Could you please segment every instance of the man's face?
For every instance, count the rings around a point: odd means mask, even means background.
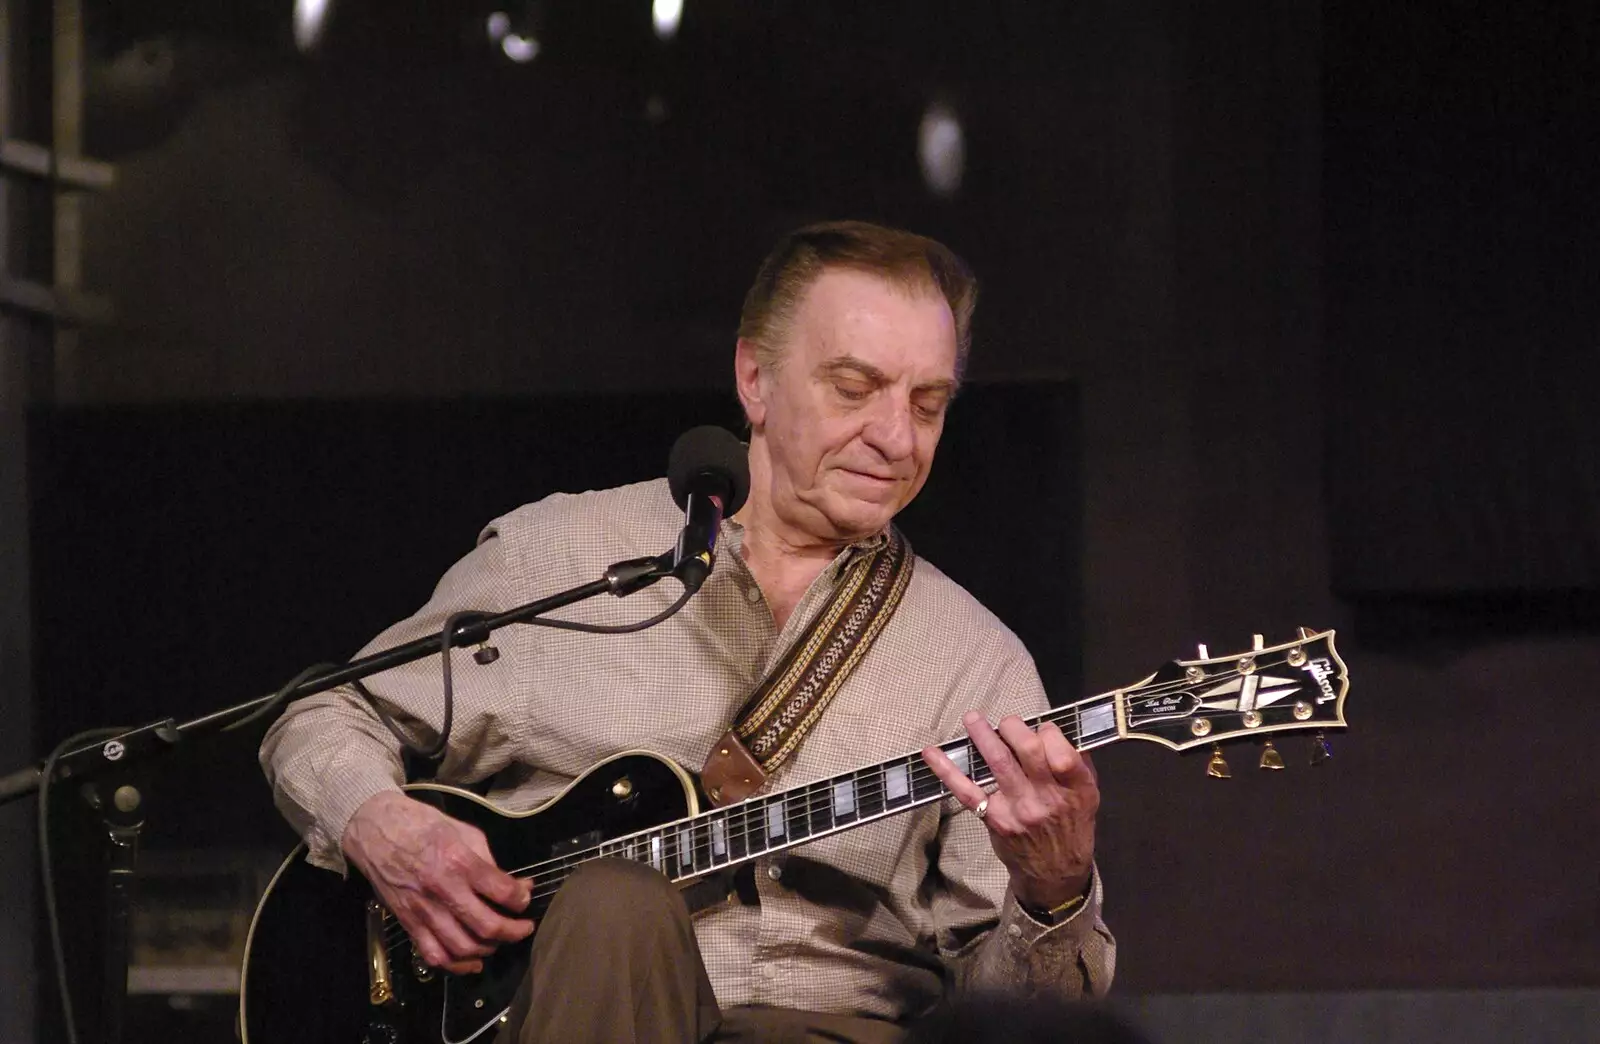
[[[776,368],[756,365],[751,345],[740,344],[738,368],[740,391],[754,431],[764,439],[771,468],[762,494],[782,525],[823,541],[860,539],[880,531],[921,489],[929,473],[950,398],[955,390],[956,340],[954,319],[944,298],[931,287],[911,291],[876,276],[847,268],[825,271],[808,290],[796,314]]]

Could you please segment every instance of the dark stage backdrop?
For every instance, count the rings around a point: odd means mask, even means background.
[[[1487,598],[1490,613],[1512,608],[1491,601],[1499,593],[1544,599],[1575,591],[1600,592],[1600,377],[1600,252],[1594,250],[1600,203],[1595,187],[1600,35],[1593,4],[1561,1],[1500,9],[1433,4],[1343,6],[1326,24],[1324,209],[1328,387],[1327,452],[1332,570],[1336,591],[1357,599],[1410,596]]]
[[[91,726],[187,717],[267,693],[309,663],[346,658],[384,626],[421,606],[444,568],[467,551],[488,519],[547,492],[603,487],[660,475],[673,438],[693,424],[712,422],[739,430],[738,405],[729,395],[690,394],[484,402],[310,403],[67,409],[40,412],[33,417],[34,527],[38,736],[48,741]],[[1075,695],[1080,671],[1078,427],[1077,391],[1067,383],[971,386],[953,409],[933,477],[901,522],[917,549],[994,609],[1032,648],[1054,699]],[[201,740],[164,761],[156,772],[148,842],[155,852],[286,850],[293,839],[276,815],[254,758],[261,726],[245,734]],[[76,800],[61,800],[58,816],[72,827],[58,834],[76,951],[93,946],[98,841]],[[86,967],[77,978],[80,1007],[97,996]]]

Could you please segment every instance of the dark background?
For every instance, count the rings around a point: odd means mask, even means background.
[[[1600,667],[1600,422],[1597,417],[1596,126],[1600,126],[1600,18],[1592,4],[1104,3],[747,4],[689,0],[679,37],[656,42],[644,3],[535,4],[528,25],[545,47],[526,68],[497,60],[458,9],[339,4],[323,51],[296,58],[280,4],[188,6],[149,1],[93,6],[89,150],[118,162],[117,186],[87,205],[85,282],[114,300],[118,319],[52,362],[34,432],[35,751],[76,727],[246,699],[270,689],[311,659],[343,654],[414,604],[490,516],[538,493],[651,475],[680,426],[730,417],[732,326],[749,275],[776,234],[812,218],[857,215],[944,237],[983,277],[969,400],[959,402],[914,539],[1023,633],[1060,696],[1128,684],[1203,640],[1218,654],[1298,626],[1337,627],[1354,686],[1333,766],[1312,772],[1293,743],[1285,774],[1255,773],[1246,747],[1225,784],[1203,779],[1204,762],[1133,743],[1102,753],[1102,858],[1122,996],[1206,992],[1559,988],[1600,986],[1595,667]],[[282,836],[242,744],[173,759],[172,823],[152,845],[195,848]],[[917,119],[937,99],[961,114],[969,162],[953,200],[927,191],[914,160]],[[1013,602],[1019,541],[1049,556],[1032,598]]]

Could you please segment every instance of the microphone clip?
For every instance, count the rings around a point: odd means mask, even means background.
[[[665,577],[675,575],[676,552],[670,551],[657,556],[637,558],[613,564],[605,570],[604,577],[608,592],[617,597],[624,597],[651,585]]]

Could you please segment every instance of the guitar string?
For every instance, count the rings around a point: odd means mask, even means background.
[[[573,869],[605,852],[648,863],[628,854],[628,848],[647,851],[653,834],[661,836],[660,854],[663,864],[670,856],[681,866],[704,867],[707,872],[717,868],[716,859],[726,866],[752,859],[770,850],[769,813],[782,802],[785,819],[784,841],[789,840],[791,818],[810,825],[821,809],[832,808],[834,785],[854,776],[865,782],[866,776],[848,772],[841,777],[832,777],[680,821],[689,824],[680,830],[672,823],[650,828],[560,857],[508,871],[514,877],[534,876],[540,883],[531,894],[530,905],[554,895]],[[928,798],[927,785],[938,778],[914,752],[872,767],[883,781],[857,788],[856,806],[880,806],[872,815],[876,819],[911,808],[916,802],[918,789]],[[983,780],[989,767],[969,740],[955,746],[955,751],[965,748],[969,767],[968,778]],[[887,771],[905,765],[905,797],[888,798]],[[1102,697],[1091,697],[1077,704],[1038,717],[1037,722],[1070,716],[1068,712]],[[406,942],[404,927],[384,932],[390,950]],[[687,865],[682,858],[684,850],[678,835],[684,831],[696,835],[689,846],[691,858]],[[721,845],[713,835],[712,822],[723,824]],[[806,835],[807,839],[842,825],[836,822]],[[742,840],[745,855],[736,857],[732,854]],[[717,846],[728,855],[716,855]]]
[[[940,781],[936,792],[926,792],[926,785],[937,777],[916,752],[903,756],[906,769],[905,796],[888,798],[888,770],[899,767],[902,758],[804,785],[714,812],[648,828],[565,855],[508,871],[513,877],[533,876],[544,884],[533,890],[529,904],[553,896],[575,867],[601,856],[618,856],[665,870],[669,860],[694,872],[680,875],[684,879],[745,862],[776,848],[780,850],[849,826],[862,825],[863,813],[875,821],[950,794]],[[1091,704],[1110,703],[1116,693],[1101,693],[1046,712],[1028,722],[1032,729],[1049,720],[1059,725]],[[1175,680],[1119,691],[1126,698],[1147,699],[1220,679],[1220,673],[1199,681]],[[965,751],[968,766],[967,777],[981,783],[991,782],[986,762],[969,739],[946,751],[947,755]],[[854,782],[854,810],[840,814],[833,810],[837,785]],[[403,927],[384,931],[388,950],[408,940]],[[770,833],[771,812],[782,808],[784,833]],[[1081,724],[1074,723],[1067,738],[1077,746],[1081,739]],[[682,834],[690,834],[689,861],[683,860]],[[795,839],[791,823],[798,821],[808,832]],[[1288,665],[1282,660],[1257,665],[1261,670]],[[735,839],[743,840],[744,855],[734,855]],[[719,820],[723,825],[720,845],[712,827]],[[819,826],[813,821],[825,811],[829,822]],[[863,806],[875,806],[874,812],[862,813]],[[841,825],[839,815],[852,817]],[[865,772],[879,779],[870,783]]]
[[[777,804],[779,800],[798,798],[804,794],[807,800],[806,815],[814,814],[817,808],[809,803],[814,799],[825,804],[831,802],[833,786],[858,774],[847,773],[817,781],[730,808],[728,813],[743,809],[747,817],[756,810],[745,806],[761,805],[760,823],[765,825],[767,809]],[[537,876],[558,873],[592,858],[607,847],[615,849],[630,840],[647,839],[649,834],[663,832],[669,823],[607,841],[564,856],[508,871],[515,876],[537,870]],[[1114,693],[1102,693],[1050,710],[1032,719],[1030,728],[1049,720],[1058,724],[1080,712],[1086,705],[1102,702],[1110,704]],[[1188,688],[1197,683],[1185,679],[1157,683],[1141,688],[1120,691],[1127,697],[1136,694],[1142,699]],[[903,756],[915,775],[907,781],[914,792],[917,783],[925,783],[934,775],[915,752]],[[956,749],[965,749],[971,767],[984,761],[968,739]],[[1081,727],[1074,723],[1068,740],[1077,745],[1081,738]],[[872,768],[886,768],[901,759],[894,759]],[[747,828],[743,831],[747,838],[751,831]]]
[[[531,895],[530,906],[554,895],[575,868],[603,853],[649,864],[650,859],[637,856],[650,850],[651,835],[660,835],[660,861],[675,860],[679,866],[702,867],[708,871],[746,861],[769,851],[769,810],[779,807],[778,795],[770,795],[694,818],[701,821],[681,828],[662,826],[606,842],[566,857],[507,872],[515,877],[533,876],[538,882]],[[865,785],[857,789],[857,806],[881,806],[869,815],[874,819],[908,809],[915,803],[917,790],[938,778],[922,763],[897,760],[878,767],[889,769],[903,764],[907,770],[905,797],[888,798],[886,784]],[[826,795],[805,793],[820,784],[808,784],[784,793],[785,832],[779,847],[785,847],[791,833],[790,822],[796,820],[809,824],[822,808],[831,807],[832,786],[827,787]],[[390,951],[407,940],[405,929],[392,927],[384,932]],[[691,833],[690,860],[685,864],[679,833]],[[852,821],[847,820],[807,834],[807,839]],[[722,824],[720,843],[713,832],[712,822]],[[741,847],[745,850],[741,857],[733,854]],[[725,855],[715,854],[719,847]]]
[[[906,762],[908,795],[935,775],[914,751],[869,768],[814,781],[720,810],[725,822],[741,816],[747,823],[740,833],[747,838],[754,832],[753,828],[767,824],[768,810],[783,800],[786,812],[790,812],[792,802],[804,799],[803,814],[808,817],[815,814],[819,806],[831,804],[835,786],[875,769],[882,770],[878,775],[885,775],[887,770]],[[586,861],[597,852],[622,845],[631,840],[647,839],[650,834],[664,831],[677,824],[665,824],[609,840],[584,850],[509,871],[513,875],[534,871],[544,874],[561,871]],[[1107,699],[1107,694],[1100,694],[1039,715],[1029,724],[1066,720],[1085,705]],[[970,740],[946,741],[941,747],[953,746],[951,753],[964,750],[969,766],[968,777],[973,778],[970,769],[980,765],[987,766]],[[878,791],[862,790],[857,793],[876,799]],[[702,815],[708,823],[718,818],[716,811]],[[678,822],[690,822],[701,817],[697,815]]]
[[[706,873],[752,860],[774,849],[784,849],[858,824],[858,819],[829,815],[830,823],[814,824],[814,817],[832,806],[832,787],[808,795],[811,785],[784,792],[784,799],[775,795],[710,813],[700,822],[682,829],[660,827],[591,848],[589,854],[538,864],[537,882],[530,896],[530,907],[554,896],[573,869],[601,854],[656,866],[664,872],[674,860],[680,870],[687,866]],[[906,792],[901,796],[887,798],[887,785],[875,782],[857,788],[857,816],[862,816],[859,826],[947,798],[949,792],[925,764],[898,760],[878,767],[887,769],[903,765],[907,769]],[[391,952],[404,948],[408,938],[403,928],[385,931],[386,948]],[[772,836],[769,829],[771,809],[783,807],[784,833]],[[987,764],[971,769],[968,778],[987,782]],[[713,833],[712,822],[723,823],[720,844]],[[793,824],[804,823],[808,832],[796,838]],[[692,836],[687,850],[679,838],[685,831]],[[692,855],[687,864],[682,857],[686,850]],[[660,840],[659,846],[651,846],[652,838]],[[937,784],[937,790],[928,790],[929,783]],[[526,876],[520,869],[513,876]]]
[[[600,856],[615,856],[652,866],[651,851],[657,854],[663,868],[671,862],[709,872],[754,859],[776,847],[784,848],[855,823],[853,818],[811,830],[813,819],[822,809],[831,807],[831,797],[803,794],[810,786],[784,792],[787,796],[782,802],[785,832],[774,837],[768,830],[770,810],[781,807],[776,794],[697,817],[702,821],[681,829],[657,827],[636,836],[607,842],[567,858],[535,865],[539,872],[532,875],[524,868],[508,872],[519,878],[532,876],[538,883],[531,893],[530,907],[554,895],[575,868]],[[924,789],[923,799],[935,796],[924,788],[937,777],[925,765],[915,766],[897,761],[907,768],[906,792],[903,797],[886,798],[887,786],[878,784],[858,787],[857,805],[875,808],[861,824],[911,809],[918,803],[917,789]],[[403,946],[408,938],[403,928],[392,926],[384,932],[389,951]],[[802,837],[794,837],[792,823],[805,823],[809,832]],[[678,836],[686,831],[692,838],[686,849]],[[714,835],[712,823],[722,824],[723,829]],[[660,840],[659,846],[651,846],[652,834]],[[684,851],[690,852],[690,861],[683,861]],[[949,795],[940,783],[941,797]]]
[[[950,792],[917,754],[852,773],[848,778],[820,781],[708,814],[702,822],[684,821],[684,826],[669,825],[594,846],[588,852],[665,866],[672,860],[685,878],[742,863],[766,853],[839,832],[840,828],[864,824],[949,797]],[[553,895],[573,869],[595,856],[580,854],[513,871],[513,876],[528,874],[541,882],[532,895],[539,900]],[[981,785],[993,781],[992,773],[979,752],[969,742],[946,754],[965,750],[969,767],[965,776]],[[852,810],[837,812],[837,786],[854,783]],[[893,783],[896,793],[890,797],[890,776],[895,769],[904,769],[904,778]],[[774,832],[774,820],[781,815],[781,829]],[[682,835],[690,835],[686,847]]]
[[[514,876],[525,876],[530,870],[546,887],[535,887],[530,903],[553,896],[574,867],[602,855],[613,855],[653,865],[664,872],[669,860],[675,860],[679,870],[710,871],[754,859],[775,848],[781,849],[858,824],[862,806],[875,806],[887,789],[887,770],[898,766],[899,759],[859,771],[801,786],[705,816],[687,817],[680,829],[668,824],[642,830],[554,859],[509,871]],[[882,806],[869,814],[876,820],[949,795],[941,782],[933,793],[916,791],[938,777],[914,754],[906,755],[905,799],[882,797]],[[861,773],[875,771],[882,784],[857,788],[854,815],[858,818],[840,825],[837,812],[828,812],[829,823],[818,829],[813,821],[820,811],[833,805],[836,784],[863,780]],[[1035,717],[1029,726],[1066,719],[1087,705],[1109,700],[1115,694],[1098,694]],[[1186,679],[1158,683],[1121,692],[1142,700],[1199,684]],[[986,783],[987,765],[968,739],[946,753],[965,750],[968,761],[968,777]],[[768,828],[773,809],[783,808],[784,833],[772,834]],[[406,938],[403,926],[398,933],[386,932],[385,942],[403,945]],[[690,834],[690,861],[684,862],[681,834]],[[797,818],[808,832],[795,839],[790,823]],[[718,845],[712,824],[722,822],[722,843]],[[736,840],[743,840],[744,854],[735,855]],[[1072,740],[1077,745],[1082,733],[1074,725]],[[1282,663],[1267,663],[1267,670]],[[685,879],[698,873],[681,874]]]
[[[540,900],[554,895],[574,867],[602,855],[618,856],[665,870],[669,860],[675,860],[680,873],[686,866],[693,872],[680,875],[684,879],[753,859],[775,848],[781,850],[859,823],[862,807],[876,805],[887,789],[887,770],[898,766],[899,759],[876,766],[801,786],[711,814],[685,818],[683,827],[667,824],[642,830],[554,859],[509,871],[515,876],[524,876],[530,871],[549,887],[535,888],[532,899]],[[933,793],[916,791],[938,777],[915,754],[906,755],[907,792],[903,799],[882,797],[882,806],[867,814],[878,820],[949,794],[941,782]],[[884,779],[882,784],[856,788],[856,809],[843,815],[857,817],[840,825],[838,812],[828,811],[829,822],[818,829],[813,819],[834,804],[835,785],[846,782],[863,782],[866,771]],[[1090,704],[1108,700],[1115,694],[1098,694],[1035,717],[1029,727],[1048,721],[1059,721]],[[1144,699],[1200,684],[1183,679],[1121,691],[1125,697]],[[967,752],[969,777],[984,783],[988,766],[968,739],[946,753]],[[784,832],[773,835],[768,828],[772,810],[783,808]],[[386,931],[386,943],[396,939],[403,946],[405,935],[403,927],[396,933]],[[790,823],[797,819],[808,832],[795,838]],[[690,858],[686,863],[681,835],[690,834]],[[717,843],[712,824],[722,822],[721,845]],[[736,840],[743,840],[744,854],[735,855]],[[1267,669],[1285,664],[1280,661],[1260,665]]]

